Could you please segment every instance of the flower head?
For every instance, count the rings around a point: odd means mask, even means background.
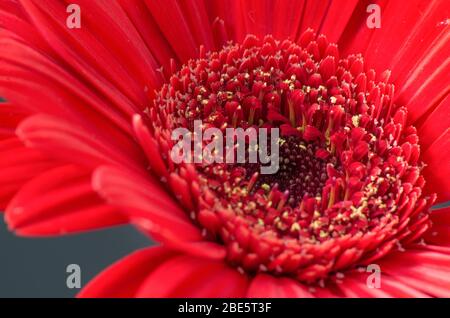
[[[449,296],[450,281],[445,274],[450,265],[448,208],[431,211],[432,204],[449,200],[449,138],[448,57],[448,3],[419,1],[412,10],[399,13],[400,1],[385,7],[383,29],[369,29],[365,22],[366,2],[317,1],[304,7],[301,1],[280,2],[280,8],[272,15],[275,1],[245,2],[205,2],[113,1],[105,7],[98,1],[79,1],[84,25],[78,30],[66,29],[64,4],[60,1],[22,1],[7,1],[0,6],[1,53],[0,92],[8,101],[1,108],[2,139],[0,144],[2,172],[0,193],[10,228],[23,235],[54,235],[130,222],[163,245],[139,251],[106,270],[81,293],[85,296],[254,296],[336,297],[343,296]],[[269,175],[261,173],[262,162],[174,162],[170,155],[175,143],[171,134],[180,127],[194,132],[195,121],[201,121],[202,132],[212,127],[224,133],[230,128],[279,129],[275,142],[279,169]],[[384,276],[382,289],[367,287],[365,268],[372,263],[380,266]],[[244,141],[246,157],[254,146],[251,136]],[[400,26],[396,14],[404,15]],[[266,156],[274,154],[273,144]]]
[[[419,159],[420,153],[416,129],[406,124],[407,110],[393,102],[394,88],[388,81],[389,71],[381,75],[382,81],[377,81],[375,70],[364,73],[363,56],[353,55],[340,60],[337,45],[329,43],[324,35],[316,37],[312,30],[307,30],[296,44],[288,40],[277,41],[271,35],[262,39],[249,35],[242,44],[229,44],[220,51],[207,53],[203,58],[188,61],[156,95],[155,102],[148,112],[151,130],[159,145],[171,145],[171,131],[181,126],[192,130],[194,120],[202,119],[205,130],[213,126],[224,131],[229,127],[281,127],[279,168],[276,174],[260,175],[258,164],[235,164],[219,163],[187,167],[182,165],[167,168],[161,176],[168,175],[169,182],[186,194],[180,201],[191,214],[191,219],[202,228],[207,239],[218,241],[226,247],[228,262],[246,272],[266,272],[276,275],[289,275],[303,282],[312,282],[329,277],[331,273],[359,264],[370,264],[404,242],[413,241],[430,227],[428,208],[433,204],[435,197],[422,194],[424,179],[421,175],[423,164]]]

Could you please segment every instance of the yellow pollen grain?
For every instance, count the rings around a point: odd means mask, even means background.
[[[352,122],[355,127],[359,127],[360,118],[359,115],[354,115],[356,116],[352,116]]]
[[[375,187],[374,186],[372,183],[369,183],[366,187],[366,188],[368,192],[367,194],[370,196],[376,194],[377,192],[377,188]]]
[[[296,222],[292,224],[290,229],[292,232],[299,231],[300,231],[301,228],[300,225]]]
[[[317,220],[311,223],[311,228],[315,229],[319,229],[317,228],[321,227],[321,222]]]
[[[351,212],[350,218],[355,218],[357,217],[361,219],[367,219],[367,218],[365,214],[363,214],[363,210],[366,208],[368,204],[367,201],[363,201],[361,206],[360,206],[357,208],[353,206],[351,206],[352,214]]]

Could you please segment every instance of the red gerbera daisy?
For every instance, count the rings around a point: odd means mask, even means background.
[[[0,5],[0,93],[8,102],[0,106],[0,202],[11,230],[26,236],[56,235],[100,228],[130,222],[162,244],[138,251],[110,267],[87,286],[80,296],[99,297],[404,297],[450,296],[450,208],[430,210],[431,205],[449,200],[450,52],[449,1],[377,1],[382,13],[381,28],[369,28],[367,22],[369,1],[257,1],[77,0],[81,28],[68,28],[66,10],[71,1],[43,0],[1,0]],[[203,128],[250,127],[280,127],[280,169],[273,175],[259,175],[259,164],[178,164],[170,160],[171,134],[177,127],[191,130],[194,120],[203,120]],[[382,286],[368,286],[366,267],[374,263],[382,270]]]

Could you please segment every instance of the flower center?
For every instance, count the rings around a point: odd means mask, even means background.
[[[299,137],[289,136],[280,140],[279,157],[279,170],[274,174],[268,174],[260,175],[255,184],[254,189],[265,188],[276,188],[285,193],[287,197],[287,203],[292,207],[296,207],[303,197],[320,197],[325,183],[328,178],[326,169],[327,163],[336,164],[337,158],[329,159],[316,157],[316,153],[323,150],[319,143],[306,142]],[[260,170],[259,165],[246,164],[245,166],[248,175],[252,175]]]
[[[152,130],[161,149],[170,149],[177,142],[171,139],[171,132],[180,127],[192,131],[196,120],[202,120],[202,129],[216,128],[225,133],[228,128],[256,129],[275,128],[281,131],[276,141],[279,154],[279,169],[273,174],[261,174],[261,162],[168,163],[172,179],[185,179],[183,195],[169,180],[169,185],[179,198],[194,222],[203,228],[205,236],[227,246],[227,262],[248,273],[269,272],[275,275],[289,275],[303,282],[312,283],[334,277],[342,270],[370,262],[381,257],[397,246],[416,240],[429,226],[427,210],[435,198],[422,196],[423,179],[420,175],[419,147],[415,128],[406,126],[406,109],[393,104],[393,85],[388,83],[389,73],[385,72],[377,79],[374,70],[365,71],[362,55],[340,58],[336,44],[329,44],[324,36],[317,36],[309,29],[296,44],[288,40],[280,42],[269,36],[262,40],[250,35],[242,44],[229,44],[220,51],[208,53],[184,65],[157,94],[154,105],[149,109]],[[245,140],[247,155],[250,150],[251,140]]]

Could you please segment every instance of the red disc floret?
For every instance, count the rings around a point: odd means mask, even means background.
[[[227,248],[227,261],[240,270],[251,274],[259,272],[290,276],[306,283],[315,283],[330,279],[338,280],[343,270],[371,263],[391,251],[417,240],[430,226],[428,210],[436,198],[421,193],[425,182],[421,174],[420,150],[416,129],[407,125],[407,110],[393,102],[394,87],[389,81],[389,70],[377,76],[373,70],[366,70],[361,54],[340,58],[337,46],[308,29],[297,43],[287,40],[279,41],[270,36],[260,39],[250,34],[242,44],[230,43],[218,52],[203,53],[199,59],[189,61],[157,92],[154,104],[148,110],[148,124],[155,137],[155,142],[167,160],[164,164],[167,171],[164,179],[194,222],[203,229],[205,239],[221,243]],[[279,128],[279,169],[275,174],[261,175],[258,164],[202,163],[172,163],[169,153],[174,144],[170,133],[181,126],[192,131],[194,120],[202,120],[202,129],[216,127],[225,133],[226,128]]]

